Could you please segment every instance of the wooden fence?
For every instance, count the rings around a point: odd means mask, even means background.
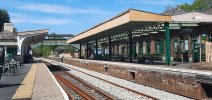
[[[212,42],[206,42],[206,62],[212,62]]]

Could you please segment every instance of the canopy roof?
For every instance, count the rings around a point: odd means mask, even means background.
[[[163,30],[164,22],[170,22],[170,29],[179,29],[182,27],[195,27],[199,25],[199,23],[212,23],[212,15],[209,15],[197,12],[184,13],[177,15],[171,16],[153,13],[134,9],[130,9],[109,20],[99,24],[96,26],[83,32],[68,40],[67,43],[69,43],[76,44],[89,42],[94,40],[97,39],[105,38],[109,36],[119,35],[131,31],[133,31],[134,35],[136,35],[141,33],[144,35],[145,32],[153,33],[157,30]]]
[[[130,9],[109,20],[99,24],[100,25],[95,26],[92,28],[86,31],[81,33],[73,38],[72,37],[69,41],[68,39],[68,43],[79,43],[91,40],[98,37],[98,38],[106,36],[109,34],[113,34],[113,35],[122,33],[139,27],[144,27],[148,25],[152,25],[157,22],[167,22],[171,21],[171,16],[168,16],[154,13],[138,10],[132,9]]]
[[[47,35],[49,30],[50,29],[45,29],[41,30],[37,30],[29,31],[18,32],[19,37],[20,36],[29,35]]]

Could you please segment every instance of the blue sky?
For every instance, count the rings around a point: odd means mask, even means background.
[[[130,8],[132,8],[152,12],[159,13],[163,12],[168,5],[174,6],[178,4],[185,3],[192,3],[194,0],[0,0],[0,8],[7,9],[11,17],[11,21],[19,31],[24,31],[40,29],[50,29],[50,33],[53,32],[60,34],[73,34],[75,35],[86,30],[91,27],[104,21]]]

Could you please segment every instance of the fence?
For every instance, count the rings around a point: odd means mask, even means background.
[[[212,62],[212,42],[206,42],[206,62]]]

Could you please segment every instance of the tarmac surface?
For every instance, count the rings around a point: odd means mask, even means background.
[[[0,100],[10,100],[12,98],[19,86],[24,85],[22,84],[21,84],[27,74],[32,66],[32,64],[25,64],[22,69],[18,68],[19,72],[18,74],[14,75],[12,74],[14,73],[9,73],[9,75],[6,74],[8,73],[6,73],[2,75],[2,79],[0,81]]]
[[[32,64],[25,64],[22,69],[18,68],[19,71],[20,72],[15,75],[12,74],[14,73],[9,73],[9,75],[6,73],[2,75],[2,79],[0,81],[0,100],[68,100],[68,96],[56,80],[52,74],[44,63],[34,63]]]

